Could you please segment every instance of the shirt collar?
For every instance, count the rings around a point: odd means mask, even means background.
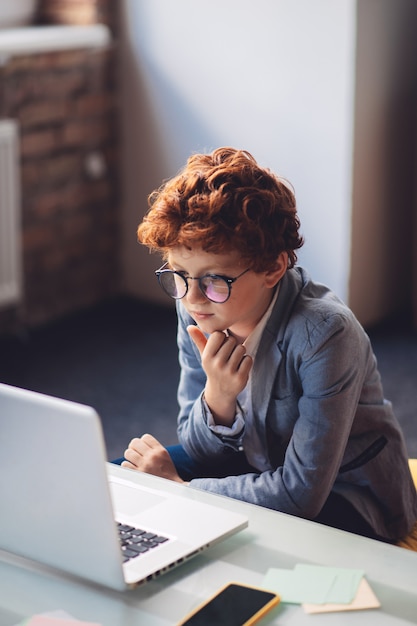
[[[274,295],[268,308],[256,326],[243,343],[246,349],[246,354],[250,355],[253,359],[255,357],[260,341],[263,331],[269,318],[278,296],[280,284],[278,284]]]

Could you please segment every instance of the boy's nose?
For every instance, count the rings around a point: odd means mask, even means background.
[[[193,303],[197,302],[206,301],[207,299],[202,292],[199,286],[198,280],[188,279],[188,289],[186,297],[189,302]]]

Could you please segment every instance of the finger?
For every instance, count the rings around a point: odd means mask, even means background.
[[[137,454],[142,456],[147,453],[148,449],[162,446],[156,438],[149,434],[146,434],[141,437],[132,439],[128,446],[128,450],[130,450]]]
[[[236,338],[227,335],[221,331],[216,331],[210,335],[205,351],[205,355],[209,357],[214,357],[218,356],[225,361],[229,361],[237,366],[240,362],[246,351],[245,347],[237,342]]]
[[[196,325],[191,325],[187,327],[188,334],[191,338],[196,346],[201,356],[207,342],[207,340],[204,334]]]
[[[207,342],[207,343],[210,348],[211,352],[215,353],[224,345],[228,344],[229,342],[231,346],[236,345],[236,341],[233,337],[229,336],[223,331],[215,331],[211,333]]]
[[[237,344],[231,347],[229,358],[229,362],[232,367],[239,368],[240,364],[245,357],[250,355],[246,355],[246,347],[241,344]]]
[[[141,438],[135,438],[131,440],[127,448],[135,451],[139,453],[143,448],[143,443]]]
[[[124,467],[127,467],[137,469],[141,458],[139,454],[130,449],[127,449],[124,453],[124,461],[120,464]]]
[[[251,356],[247,354],[245,354],[242,359],[238,367],[239,371],[244,375],[248,377],[251,370],[253,364],[253,360]]]
[[[153,436],[147,433],[143,435],[142,434],[141,440],[147,447],[152,448],[162,447],[162,444]]]
[[[140,461],[141,456],[142,456],[140,452],[132,448],[127,448],[129,449],[125,450],[124,455],[125,460],[135,465]]]
[[[128,461],[124,460],[121,464],[122,467],[130,469],[137,469],[137,467],[133,464]]]

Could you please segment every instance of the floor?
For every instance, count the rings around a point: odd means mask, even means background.
[[[179,374],[176,343],[176,316],[173,308],[160,307],[129,298],[118,298],[31,332],[15,336],[0,336],[0,381],[94,406],[101,416],[109,460],[121,456],[131,437],[150,432],[166,445],[176,443],[176,391]],[[369,331],[380,368],[386,397],[391,400],[405,436],[409,455],[417,458],[417,333],[401,320],[396,323],[387,323]]]
[[[0,338],[0,381],[93,406],[101,417],[109,461],[122,455],[131,438],[150,430],[165,446],[176,442],[176,391],[179,374],[176,345],[176,315],[173,309],[152,306],[133,300],[121,297],[22,336]]]

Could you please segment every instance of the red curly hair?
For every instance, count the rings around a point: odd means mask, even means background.
[[[224,253],[232,250],[237,251],[255,272],[263,272],[273,268],[280,252],[288,252],[288,266],[293,267],[297,259],[296,250],[304,244],[299,232],[300,223],[297,215],[295,197],[289,185],[273,174],[269,169],[261,168],[249,152],[228,147],[222,147],[209,154],[195,154],[189,157],[185,167],[173,178],[149,195],[149,209],[137,231],[139,242],[149,247],[151,251],[161,251],[165,259],[169,250],[181,246],[192,248],[201,247],[204,251],[212,253]]]

